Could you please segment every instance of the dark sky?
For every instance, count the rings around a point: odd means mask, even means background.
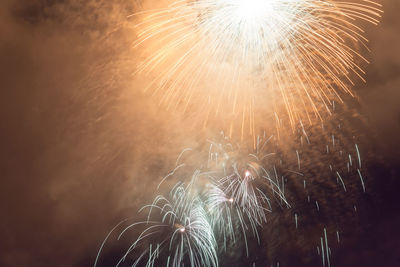
[[[0,122],[0,166],[1,170],[0,203],[2,214],[0,221],[0,266],[92,266],[99,245],[108,231],[123,218],[135,215],[137,208],[152,199],[152,189],[174,164],[176,156],[185,147],[197,147],[200,136],[184,129],[189,128],[178,115],[162,112],[152,99],[140,92],[129,78],[134,60],[129,53],[133,32],[128,29],[121,30],[120,23],[135,7],[134,1],[123,1],[67,0],[63,1],[45,0],[16,1],[2,0],[0,6]],[[357,110],[366,120],[371,136],[367,136],[368,152],[376,156],[369,162],[369,176],[373,177],[372,198],[358,235],[352,235],[335,253],[335,266],[400,266],[399,190],[400,158],[400,24],[400,0],[383,0],[385,14],[379,27],[366,26],[371,52],[367,57],[372,63],[367,67],[366,84],[358,83],[355,89],[360,98]],[[279,255],[285,255],[284,249]]]

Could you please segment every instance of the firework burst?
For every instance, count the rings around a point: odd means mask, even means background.
[[[284,185],[279,180],[278,174],[274,159],[275,153],[268,151],[272,136],[267,139],[265,135],[257,137],[256,146],[254,150],[241,149],[240,145],[235,145],[228,142],[222,143],[211,143],[209,151],[209,165],[218,167],[223,174],[223,176],[217,179],[220,184],[224,189],[224,192],[235,199],[235,202],[240,202],[243,207],[252,203],[261,209],[256,217],[253,213],[251,218],[255,218],[259,225],[265,219],[264,212],[261,211],[262,209],[271,210],[270,198],[266,194],[278,199],[280,203],[285,203],[288,207],[290,206],[286,200],[282,186]],[[267,204],[268,208],[260,208]]]
[[[207,208],[211,214],[210,218],[215,230],[222,238],[222,247],[226,249],[226,242],[231,241],[234,243],[239,234],[245,243],[247,255],[248,253],[248,243],[247,239],[249,232],[260,242],[258,231],[267,221],[267,214],[271,212],[273,205],[270,200],[275,198],[281,207],[286,206],[288,209],[290,206],[285,197],[282,189],[283,183],[278,180],[277,171],[271,158],[274,153],[268,153],[268,145],[271,138],[257,138],[257,145],[255,150],[250,153],[245,149],[240,149],[240,146],[229,143],[226,137],[222,136],[223,141],[219,143],[211,142],[209,152],[208,167],[212,170],[209,174],[210,178],[210,182],[206,191],[205,202]]]
[[[126,262],[130,262],[131,266],[154,266],[154,264],[160,264],[164,266],[179,267],[183,266],[187,264],[194,267],[207,266],[213,267],[218,266],[216,250],[216,243],[211,225],[209,224],[207,214],[199,197],[193,194],[191,190],[193,184],[185,187],[183,184],[179,183],[172,189],[168,199],[161,195],[157,196],[151,205],[145,206],[139,211],[148,210],[147,220],[129,225],[119,234],[118,240],[132,228],[140,226],[144,226],[145,228],[127,250],[115,266],[120,266]]]
[[[369,0],[364,0],[359,3],[346,1],[328,0],[265,0],[180,0],[156,10],[146,10],[133,15],[137,20],[135,27],[138,37],[134,47],[144,47],[143,60],[136,73],[146,73],[152,77],[152,83],[148,86],[153,88],[155,94],[160,96],[160,102],[171,108],[181,108],[185,110],[197,104],[207,113],[203,116],[207,121],[212,114],[222,114],[231,118],[231,126],[238,120],[241,124],[243,136],[244,124],[249,124],[250,133],[255,136],[255,125],[254,112],[265,111],[279,113],[283,106],[293,128],[300,120],[312,122],[312,116],[321,119],[324,112],[330,112],[332,98],[341,100],[340,93],[344,92],[353,95],[350,87],[355,77],[363,77],[362,62],[368,62],[357,50],[367,42],[359,25],[363,20],[377,25],[381,12],[381,5]]]

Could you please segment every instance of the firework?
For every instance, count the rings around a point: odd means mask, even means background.
[[[265,220],[265,211],[270,211],[272,207],[267,192],[273,197],[290,207],[284,195],[283,186],[283,181],[280,182],[274,160],[275,153],[268,151],[268,145],[272,137],[266,138],[265,133],[263,137],[257,137],[256,148],[249,151],[240,147],[227,142],[224,144],[211,143],[209,154],[209,166],[215,166],[221,169],[223,175],[216,179],[224,189],[224,192],[235,199],[238,203],[248,211],[253,211],[251,217],[256,220],[257,224],[261,224]],[[252,205],[255,209],[250,208]]]
[[[152,91],[167,108],[198,111],[206,123],[212,116],[228,122],[231,136],[234,126],[240,124],[243,138],[246,123],[253,138],[252,150],[243,142],[239,144],[230,143],[229,138],[222,135],[223,142],[211,142],[207,157],[198,159],[188,164],[185,160],[191,149],[184,149],[177,159],[175,168],[158,183],[157,191],[168,180],[179,178],[181,182],[175,183],[168,196],[158,195],[151,205],[144,206],[140,211],[148,210],[147,218],[143,221],[130,224],[118,236],[118,240],[134,228],[138,235],[119,259],[116,266],[128,263],[133,266],[152,266],[156,265],[178,267],[218,266],[218,253],[235,245],[239,239],[244,242],[249,257],[248,237],[250,232],[260,244],[259,230],[266,224],[276,202],[282,211],[291,208],[292,199],[304,195],[322,221],[335,213],[327,214],[327,196],[337,201],[349,201],[349,196],[339,196],[336,192],[349,192],[354,185],[343,175],[358,175],[360,182],[359,190],[367,191],[361,171],[362,164],[358,145],[350,152],[343,149],[333,127],[328,135],[323,128],[318,135],[327,151],[303,145],[304,140],[311,144],[303,123],[307,121],[311,124],[314,119],[323,120],[324,113],[333,114],[336,100],[342,101],[343,94],[354,95],[351,89],[356,77],[363,80],[364,71],[361,66],[369,62],[361,55],[360,48],[366,46],[367,40],[363,35],[362,22],[377,24],[381,14],[381,6],[370,0],[362,0],[358,3],[344,0],[166,0],[171,3],[158,9],[148,10],[134,14],[136,39],[133,47],[140,48],[142,60],[137,67],[136,75],[146,74],[152,80],[145,89]],[[256,137],[256,114],[273,116],[279,129],[283,115],[287,117],[292,127],[300,135],[301,147],[279,158],[269,147],[271,136]],[[326,227],[323,238],[319,238],[323,266],[330,266],[330,251]],[[294,212],[281,212],[282,218],[294,215],[295,232],[304,226],[309,218],[303,214],[298,215],[301,206]],[[314,183],[321,187],[311,190],[306,186]],[[289,189],[290,201],[285,197],[285,187]],[[329,166],[328,176],[319,171]],[[95,265],[103,247],[111,232],[101,246]],[[345,158],[345,166],[335,161]],[[282,164],[282,158],[289,159]],[[323,187],[328,189],[321,194]],[[180,179],[189,177],[190,181]],[[329,143],[325,144],[327,135]],[[284,168],[285,174],[279,172]]]
[[[381,14],[381,5],[369,0],[364,0],[360,3],[345,1],[329,0],[325,1],[319,0],[180,0],[154,10],[146,10],[133,15],[137,19],[135,27],[138,37],[134,47],[143,47],[143,62],[138,66],[137,73],[145,73],[151,76],[153,82],[148,86],[154,89],[153,93],[160,96],[160,102],[171,108],[180,108],[184,110],[193,107],[195,103],[200,106],[198,110],[205,110],[204,119],[208,120],[211,114],[223,114],[231,119],[231,127],[237,120],[241,123],[243,136],[244,124],[248,123],[250,133],[255,136],[255,124],[254,113],[264,111],[279,113],[283,106],[293,128],[300,121],[311,121],[313,116],[322,119],[323,110],[330,112],[333,98],[341,100],[341,91],[353,95],[350,87],[355,77],[363,77],[364,72],[361,67],[367,60],[358,52],[358,48],[368,43],[359,24],[363,21],[377,24]]]
[[[268,152],[268,144],[272,138],[258,137],[256,149],[250,153],[246,150],[237,145],[230,143],[228,138],[222,135],[223,142],[211,142],[209,150],[208,168],[210,168],[210,183],[206,191],[206,195],[204,201],[210,213],[211,222],[214,227],[214,231],[221,236],[222,244],[222,248],[226,248],[227,241],[235,243],[239,235],[244,242],[248,256],[248,243],[247,239],[249,232],[260,242],[258,231],[267,221],[267,214],[272,212],[272,208],[271,199],[275,198],[281,207],[286,206],[288,209],[290,206],[284,195],[283,188],[283,181],[278,180],[277,172],[272,159],[273,153]]]
[[[131,224],[118,235],[119,240],[133,229],[136,236],[115,266],[120,266],[127,263],[133,266],[150,266],[157,265],[178,267],[189,266],[218,266],[218,256],[238,248],[243,245],[247,256],[251,254],[251,242],[261,243],[260,230],[265,237],[265,233],[272,230],[277,224],[267,224],[279,217],[284,221],[292,217],[296,231],[309,221],[314,222],[312,210],[318,214],[318,220],[329,225],[329,218],[335,215],[335,210],[330,208],[336,202],[343,208],[347,202],[356,209],[347,194],[337,195],[341,191],[345,193],[355,189],[365,191],[365,185],[360,171],[361,163],[359,146],[337,137],[332,126],[332,135],[327,136],[322,128],[321,133],[308,137],[305,129],[301,133],[300,140],[307,139],[307,145],[302,141],[296,151],[274,152],[272,145],[273,137],[261,136],[256,138],[256,149],[249,149],[239,144],[231,143],[223,133],[217,142],[211,142],[207,153],[198,150],[196,154],[204,155],[191,160],[192,148],[184,149],[177,159],[176,166],[160,183],[169,180],[168,185],[174,185],[168,196],[158,195],[152,204],[144,206],[141,211],[148,210],[147,218],[143,221]],[[305,211],[301,207],[305,204],[296,205],[295,200],[307,199],[311,211]],[[319,149],[310,145],[315,135],[324,141],[319,143]],[[349,181],[356,173],[361,180],[361,185]],[[326,251],[327,245],[325,240],[324,246],[317,249],[324,249],[323,260],[330,260]],[[278,206],[278,217],[271,213]],[[101,246],[96,263],[104,245],[110,234]],[[199,169],[192,170],[191,161]],[[286,200],[285,187],[290,199]],[[340,125],[337,130],[344,131]],[[289,209],[294,203],[294,210]],[[325,144],[326,139],[331,143]],[[346,152],[349,147],[352,151]]]
[[[198,196],[192,194],[190,188],[192,185],[186,187],[181,183],[179,183],[172,189],[168,199],[161,195],[157,196],[151,205],[144,206],[140,211],[148,209],[147,220],[129,225],[118,235],[119,240],[129,229],[140,226],[146,227],[131,245],[120,259],[116,265],[119,266],[125,262],[130,261],[132,266],[154,266],[154,264],[160,264],[164,266],[180,267],[188,264],[193,267],[208,266],[213,267],[218,265],[216,250],[216,243],[213,232],[202,202]]]

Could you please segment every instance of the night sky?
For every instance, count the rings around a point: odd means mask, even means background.
[[[79,0],[2,0],[0,4],[0,119],[1,123],[0,134],[0,205],[2,213],[0,221],[0,266],[92,266],[99,246],[110,229],[124,218],[135,216],[138,208],[152,200],[155,188],[163,176],[169,172],[181,150],[187,147],[197,148],[208,133],[194,131],[190,121],[183,119],[183,115],[162,110],[153,99],[139,90],[140,85],[132,83],[131,74],[135,59],[129,48],[133,41],[132,31],[121,26],[121,21],[136,9],[135,1]],[[366,83],[358,82],[354,89],[359,97],[352,105],[365,122],[363,127],[354,126],[364,141],[362,149],[367,156],[368,194],[360,198],[363,202],[357,223],[344,227],[348,233],[340,246],[336,246],[332,255],[333,266],[400,266],[400,123],[400,15],[400,0],[382,0],[385,13],[379,26],[365,26],[371,52],[365,56],[372,63],[366,67]],[[283,234],[279,236],[273,235],[265,240],[274,242],[283,266],[322,266],[318,257],[314,260],[303,260],[295,245],[289,245],[294,237]],[[254,250],[262,255],[269,243],[265,241],[262,247]],[[108,253],[113,256],[112,248]]]

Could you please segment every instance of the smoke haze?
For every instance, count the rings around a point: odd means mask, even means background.
[[[135,34],[129,27],[125,27],[126,17],[140,5],[139,1],[75,0],[55,1],[51,0],[19,1],[3,0],[0,4],[0,117],[1,125],[0,134],[1,202],[2,218],[0,222],[0,266],[89,266],[93,264],[98,249],[105,236],[113,226],[126,217],[135,217],[139,207],[153,199],[155,189],[162,177],[170,171],[182,149],[203,147],[205,138],[216,132],[200,129],[177,112],[163,110],[151,97],[142,93],[140,82],[133,83],[131,77],[136,58],[130,48]],[[355,89],[360,98],[354,105],[360,116],[366,119],[369,131],[359,133],[365,140],[364,150],[369,160],[368,175],[372,180],[369,188],[372,198],[365,207],[366,211],[359,223],[359,231],[354,231],[334,253],[335,266],[394,266],[400,263],[400,231],[397,226],[400,222],[397,191],[400,159],[400,104],[400,52],[400,19],[398,13],[400,1],[383,0],[385,13],[381,24],[377,27],[368,26],[371,53],[368,57],[372,63],[367,68],[366,84],[359,83]],[[291,251],[297,246],[283,247],[294,237],[275,234],[269,230],[264,233],[266,241],[278,251],[280,256],[303,254]],[[320,266],[320,262],[306,261],[312,265]],[[307,240],[300,240],[298,245],[304,244]],[[285,231],[283,223],[281,232]]]

